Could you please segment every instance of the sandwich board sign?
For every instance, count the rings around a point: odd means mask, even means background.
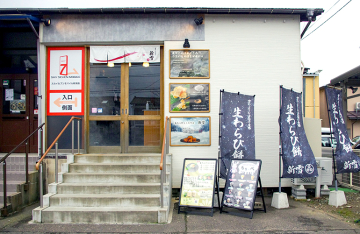
[[[179,201],[179,206],[178,213],[181,212],[180,208],[183,207],[208,208],[213,210],[214,202],[214,197],[215,185],[217,185],[216,175],[217,161],[216,159],[207,159],[185,158],[183,168],[181,185]]]
[[[258,183],[260,180],[260,185],[261,195],[263,199],[264,211],[266,212],[264,200],[262,190],[260,178],[261,160],[255,160],[247,159],[249,160],[239,159],[232,159],[230,169],[227,175],[226,183],[224,191],[224,195],[222,199],[221,212],[224,206],[226,207],[239,209],[248,211],[252,211],[251,212],[250,218],[252,218],[255,202],[257,191]]]

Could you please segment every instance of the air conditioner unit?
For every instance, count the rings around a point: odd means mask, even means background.
[[[355,111],[356,111],[360,110],[360,102],[357,102],[355,106]]]
[[[332,185],[333,177],[332,163],[332,159],[331,158],[323,157],[318,157],[317,156],[316,161],[317,166],[322,168],[321,173],[321,185]],[[294,185],[316,185],[316,178],[314,177],[310,177],[308,178],[292,178],[291,180]]]

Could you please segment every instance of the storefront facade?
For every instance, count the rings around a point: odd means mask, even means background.
[[[177,189],[180,185],[182,167],[184,158],[218,158],[220,90],[255,96],[255,146],[256,158],[262,160],[263,165],[261,173],[263,187],[276,187],[278,183],[279,153],[279,85],[301,92],[303,83],[300,67],[300,22],[308,20],[306,9],[278,10],[276,14],[272,9],[257,12],[237,9],[229,12],[222,9],[212,9],[213,13],[208,9],[160,9],[141,10],[137,9],[120,10],[112,10],[108,13],[95,9],[82,13],[64,12],[60,14],[49,10],[46,15],[51,19],[51,26],[39,26],[40,43],[39,48],[40,62],[39,66],[41,80],[39,90],[42,95],[40,114],[46,125],[44,142],[48,147],[71,116],[82,117],[80,150],[85,153],[153,153],[161,152],[165,117],[178,117],[209,118],[209,143],[197,145],[185,145],[172,144],[169,151],[172,155],[173,187]],[[65,55],[55,53],[53,58],[51,52],[78,50],[83,54],[80,70],[76,69],[77,74],[68,74],[74,72],[70,66],[70,59],[67,73],[58,72],[61,79],[80,79],[81,86],[57,88],[51,87],[51,61],[57,59]],[[187,52],[206,51],[209,57],[207,75],[200,76],[194,75],[172,75],[172,55],[173,51]],[[193,109],[189,111],[175,110],[172,105],[173,87],[184,85],[189,86],[199,84],[208,89],[208,108]],[[156,54],[158,60],[148,61],[150,66],[144,67],[146,60],[116,60],[113,67],[108,67],[109,60],[120,57],[108,52],[106,58],[96,62],[92,60],[94,49],[107,50],[111,47],[121,50],[144,51],[145,57]],[[70,149],[69,134],[59,142],[59,148],[64,151]],[[202,24],[197,25],[193,20],[203,18]],[[184,48],[185,39],[189,40],[190,48]],[[315,10],[312,20],[323,11]],[[284,186],[291,186],[291,181],[284,181]],[[72,103],[76,97],[78,107]],[[56,61],[60,68],[63,63]],[[118,52],[122,55],[128,52]]]

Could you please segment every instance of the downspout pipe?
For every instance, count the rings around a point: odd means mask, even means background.
[[[41,105],[42,105],[41,101],[42,97],[41,88],[41,79],[40,54],[40,39],[39,34],[36,30],[30,19],[31,18],[26,18],[37,39],[37,62],[38,70],[37,68],[38,76],[38,96],[37,94],[38,102],[38,125],[39,127],[42,123],[42,109]],[[40,158],[42,154],[41,143],[42,139],[41,134],[42,131],[41,130],[39,134],[38,132],[38,154],[39,158]]]
[[[312,21],[312,20],[314,13],[314,9],[307,9],[307,14],[308,22],[303,31],[301,34],[301,37],[299,38],[302,38],[306,32]]]

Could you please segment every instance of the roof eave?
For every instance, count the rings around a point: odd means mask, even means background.
[[[309,9],[301,8],[255,8],[163,8],[160,7],[156,8],[0,8],[0,14],[25,14],[36,15],[59,14],[104,14],[102,13],[111,14],[117,14],[121,13],[128,14],[152,14],[156,13],[169,14],[187,14],[191,13],[200,14],[289,14],[300,15],[300,21],[308,21],[308,17],[307,14]],[[316,17],[322,14],[325,10],[318,8],[315,9],[311,9],[315,12],[312,18],[313,22],[316,18]]]

